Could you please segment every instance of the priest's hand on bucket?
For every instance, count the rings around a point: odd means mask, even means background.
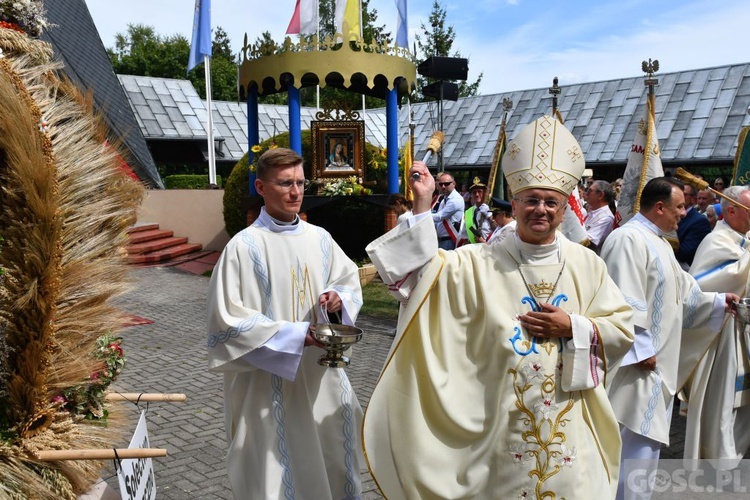
[[[739,296],[733,293],[725,293],[725,312],[730,312],[735,318],[737,311],[737,305],[741,299]]]
[[[321,349],[325,349],[325,346],[314,338],[313,333],[315,330],[315,326],[310,325],[307,331],[304,344],[305,347],[309,346],[313,346],[317,347]]]

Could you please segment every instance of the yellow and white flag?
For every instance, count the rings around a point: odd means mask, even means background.
[[[361,23],[361,7],[360,0],[336,0],[334,18],[337,33],[341,33],[347,41],[361,37],[360,27]]]
[[[654,95],[650,94],[647,99],[647,104],[644,117],[640,120],[633,143],[630,150],[626,167],[623,177],[622,188],[615,217],[615,227],[621,227],[640,210],[640,199],[643,188],[650,179],[664,176],[655,124]]]

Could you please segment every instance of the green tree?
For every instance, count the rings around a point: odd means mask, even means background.
[[[127,33],[117,33],[115,40],[115,47],[107,49],[114,71],[119,74],[185,79],[190,49],[190,44],[184,36],[178,34],[165,37],[157,34],[153,27],[140,24],[128,24]],[[237,66],[233,59],[227,34],[220,26],[214,30],[211,65],[212,97],[218,100],[237,100]],[[201,64],[186,74],[200,96],[205,99],[205,72]]]
[[[234,60],[230,45],[230,41],[227,34],[220,26],[214,30],[214,38],[212,42],[211,72],[212,98],[217,100],[232,101],[238,101],[237,74],[239,68]],[[205,71],[202,64],[191,70],[188,76],[199,95],[204,99],[206,94],[205,83]],[[186,58],[185,69],[188,64]]]
[[[263,48],[263,51],[268,54],[277,53],[281,46],[272,37],[270,31],[264,31],[261,36],[257,37],[253,45],[257,45]],[[265,104],[284,105],[288,104],[288,94],[282,91],[281,93],[259,96],[259,103]]]
[[[422,35],[416,35],[416,43],[420,61],[432,56],[455,57],[461,57],[460,51],[455,51],[451,54],[456,35],[453,25],[446,26],[446,10],[438,0],[434,0],[432,10],[428,19],[429,26],[421,22]],[[459,82],[459,97],[467,97],[476,95],[484,73],[480,73],[476,80],[472,84],[465,81]],[[418,76],[418,91],[412,95],[412,102],[420,102],[428,100],[421,95],[421,88],[435,80]]]

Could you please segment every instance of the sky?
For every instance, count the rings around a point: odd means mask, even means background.
[[[446,12],[446,24],[453,27],[456,34],[453,49],[469,59],[469,81],[473,83],[479,74],[484,75],[478,92],[486,95],[551,86],[553,77],[558,76],[560,86],[586,82],[641,76],[641,62],[650,58],[659,60],[661,73],[712,67],[750,61],[747,37],[750,26],[750,0],[740,0],[564,0],[438,0]],[[85,0],[105,46],[113,48],[116,33],[126,33],[128,24],[143,24],[154,27],[158,34],[165,36],[180,33],[190,40],[195,0]],[[269,31],[275,40],[282,41],[295,5],[295,0],[212,0],[212,28],[221,27],[227,32],[235,52],[240,51],[245,33],[252,42],[264,31]],[[410,47],[414,44],[415,35],[423,33],[422,24],[426,25],[435,0],[407,0]],[[377,25],[385,25],[395,38],[397,19],[395,0],[370,0],[370,8],[378,11]]]

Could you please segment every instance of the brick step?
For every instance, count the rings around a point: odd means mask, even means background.
[[[189,239],[186,237],[170,237],[166,238],[162,238],[148,241],[141,243],[129,245],[126,247],[128,254],[138,254],[152,252],[187,243]]]
[[[143,264],[164,262],[179,256],[188,254],[202,250],[202,245],[198,244],[180,244],[164,249],[146,253],[129,255],[128,258],[128,262],[132,264]]]
[[[158,266],[163,267],[170,267],[174,266],[184,271],[190,272],[193,274],[202,274],[206,271],[213,268],[220,254],[214,251],[202,250],[174,258],[164,262],[151,264],[143,264],[138,267]]]
[[[159,239],[172,237],[174,235],[173,231],[154,229],[149,230],[141,231],[129,234],[129,244],[133,245],[145,242]]]
[[[130,234],[157,229],[159,229],[159,223],[147,223],[145,224],[141,224],[136,226],[132,226],[126,231]]]

